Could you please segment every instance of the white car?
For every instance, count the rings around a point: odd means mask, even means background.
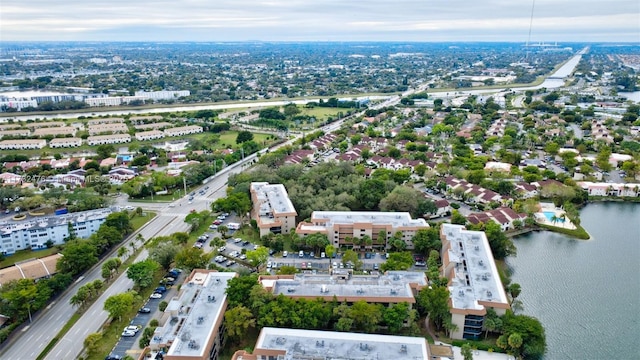
[[[272,265],[271,261],[268,261],[267,266],[267,268],[271,268],[272,266]]]
[[[134,210],[134,207],[132,206],[125,206],[125,209],[128,210]]]
[[[150,298],[153,299],[160,299],[162,298],[162,294],[160,293],[154,293],[150,295]]]
[[[283,257],[287,257],[288,255],[288,251],[284,251],[282,255]]]
[[[136,333],[141,329],[139,327],[134,325],[130,325],[130,326],[125,327],[123,331],[132,331]]]
[[[123,331],[121,335],[123,337],[134,337],[136,334],[136,332],[132,331],[125,330],[127,331]]]
[[[242,238],[235,238],[234,241],[234,243],[239,243],[243,241]]]
[[[238,257],[242,260],[246,260],[246,258],[247,258],[245,254],[242,254]]]
[[[325,252],[321,252],[320,256],[321,258],[325,258],[326,256]]]
[[[219,252],[223,252],[227,249],[225,248],[227,247],[223,246],[219,248],[218,251]]]

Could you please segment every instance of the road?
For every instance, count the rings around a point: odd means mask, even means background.
[[[81,280],[72,285],[70,289],[38,315],[34,317],[32,324],[24,329],[12,343],[7,345],[0,354],[1,359],[34,359],[43,351],[45,347],[69,320],[76,310],[69,304],[70,298],[75,295],[79,287],[97,279],[101,279],[101,262],[92,269],[88,271]],[[218,176],[208,183],[209,189],[204,196],[196,196],[192,204],[188,203],[187,196],[172,203],[132,203],[140,206],[144,209],[158,211],[158,215],[139,231],[145,239],[187,230],[188,226],[184,222],[184,218],[192,208],[198,211],[208,209],[211,203],[220,197],[225,196],[226,184],[229,175],[242,171],[246,165],[256,158],[256,154],[246,157],[243,163],[238,163],[228,167],[218,173]],[[132,287],[131,281],[123,274],[115,280],[103,294],[85,313],[64,338],[59,340],[56,346],[51,350],[47,359],[73,359],[81,352],[84,338],[90,333],[97,331],[106,319],[107,313],[102,310],[105,299],[111,295],[123,292]],[[129,242],[135,241],[135,233],[121,245],[130,250]],[[143,251],[136,260],[146,259],[146,251]]]

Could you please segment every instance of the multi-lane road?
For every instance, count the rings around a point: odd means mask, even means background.
[[[70,298],[75,294],[80,286],[97,279],[102,279],[100,263],[90,270],[66,292],[33,319],[33,323],[22,331],[11,343],[6,346],[0,354],[1,359],[35,359],[58,333],[76,311],[69,303]],[[158,215],[138,231],[145,239],[187,230],[188,226],[183,220],[192,208],[198,211],[208,209],[211,203],[220,197],[225,196],[226,185],[229,175],[242,171],[245,165],[251,162],[256,158],[256,154],[246,157],[244,162],[238,163],[226,168],[207,184],[209,188],[205,195],[195,197],[193,202],[189,203],[186,197],[171,203],[128,203],[134,206],[140,206],[144,209],[157,211]],[[85,313],[49,353],[46,359],[73,359],[79,355],[83,347],[83,341],[87,335],[98,330],[107,319],[108,313],[102,309],[104,302],[109,296],[125,291],[133,286],[132,282],[123,273],[115,280]],[[131,249],[129,243],[136,241],[137,233],[129,237],[121,246]],[[147,251],[142,251],[135,261],[143,260],[147,255]],[[112,254],[118,253],[116,248]]]

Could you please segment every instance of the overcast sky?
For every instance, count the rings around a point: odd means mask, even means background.
[[[503,41],[526,42],[528,38],[533,0],[264,0],[0,0],[0,41],[239,41],[244,40],[289,41]],[[622,42],[640,42],[640,0],[535,0],[531,33],[531,41]]]

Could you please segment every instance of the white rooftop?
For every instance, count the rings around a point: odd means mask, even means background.
[[[260,205],[259,215],[263,223],[269,221],[269,216],[278,214],[279,213],[295,213],[296,211],[288,195],[286,188],[281,184],[270,184],[266,182],[251,182],[251,189],[256,195]]]
[[[175,311],[175,317],[168,319],[163,326],[156,328],[150,345],[171,344],[167,355],[190,357],[202,357],[204,353],[206,344],[215,331],[215,326],[218,318],[223,315],[223,305],[226,299],[225,291],[229,280],[236,276],[236,272],[196,272],[191,280],[181,287],[179,297],[173,297],[164,312]]]
[[[449,288],[453,308],[480,310],[484,308],[478,301],[487,301],[508,304],[507,298],[502,285],[488,241],[484,232],[466,230],[464,226],[445,223],[442,226],[442,230],[446,237],[451,243],[451,247],[448,251],[448,255],[451,262],[455,263],[455,276]]]
[[[414,337],[323,331],[264,327],[261,332],[254,348],[258,349],[281,350],[287,351],[283,360],[312,359],[351,360],[425,360],[429,359],[426,341],[424,337]]]
[[[384,212],[362,211],[314,211],[311,216],[311,222],[327,219],[327,225],[330,226],[334,224],[372,223],[381,224],[391,224],[394,228],[405,227],[429,227],[425,219],[412,219],[410,213],[406,212]]]
[[[58,215],[44,216],[35,216],[27,215],[27,219],[15,221],[9,218],[9,219],[0,223],[0,234],[8,234],[17,231],[29,229],[32,230],[42,229],[59,226],[68,226],[68,222],[74,224],[101,219],[105,219],[111,212],[119,211],[115,208],[104,208],[100,209]]]
[[[352,298],[366,298],[370,301],[374,298],[379,298],[381,302],[388,302],[391,298],[414,303],[414,296],[410,284],[413,283],[422,286],[428,285],[424,272],[390,271],[382,275],[353,275],[347,270],[335,270],[332,275],[324,274],[296,274],[293,279],[279,279],[273,282],[263,282],[264,286],[272,285],[274,295],[282,294],[286,296],[313,297],[333,297],[334,295],[340,299],[347,297]]]

